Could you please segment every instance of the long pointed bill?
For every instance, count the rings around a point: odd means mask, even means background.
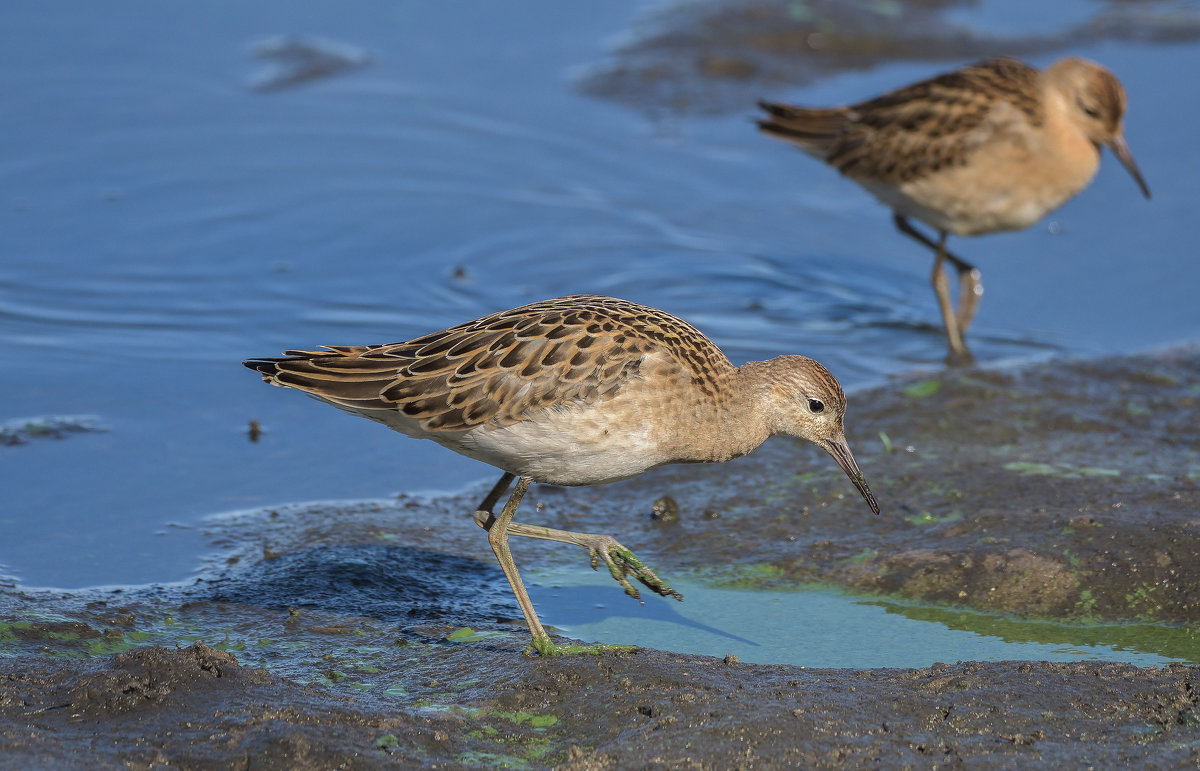
[[[1117,158],[1136,181],[1147,200],[1151,198],[1151,194],[1139,170],[1127,144],[1122,135],[1117,135],[1107,145]]]
[[[847,475],[863,497],[875,515],[879,515],[879,508],[869,487],[853,456],[848,443],[844,439],[840,440],[829,440],[821,443]]]

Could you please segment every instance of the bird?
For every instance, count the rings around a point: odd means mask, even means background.
[[[589,552],[593,569],[602,561],[628,595],[641,599],[629,576],[661,596],[683,599],[628,549],[610,535],[559,530],[512,521],[531,482],[570,486],[598,484],[629,478],[663,464],[725,461],[744,455],[775,434],[789,434],[817,444],[835,459],[876,515],[880,510],[844,435],[845,394],[837,379],[818,361],[794,354],[734,366],[717,345],[694,327],[661,310],[617,298],[575,294],[506,310],[400,343],[286,351],[282,357],[244,360],[267,383],[297,390],[415,438],[430,439],[451,450],[499,468],[503,473],[474,513],[512,589],[533,639],[529,649],[546,656],[568,651],[569,646],[555,645],[541,625],[520,577],[507,540],[511,534],[579,545]],[[492,511],[516,478],[517,482],[499,515]]]
[[[948,234],[967,236],[1026,229],[1085,188],[1098,170],[1101,146],[1109,148],[1149,199],[1150,191],[1124,138],[1123,121],[1128,98],[1119,80],[1099,63],[1068,56],[1041,70],[1011,57],[985,60],[847,107],[811,108],[759,101],[767,116],[758,120],[759,130],[790,143],[839,170],[892,209],[895,227],[936,252],[932,280],[942,315],[952,362],[972,360],[964,339],[983,292],[981,274],[975,266],[945,249]],[[943,263],[948,260],[958,270],[960,304],[954,309]],[[909,220],[917,219],[937,231],[936,241],[916,228]]]

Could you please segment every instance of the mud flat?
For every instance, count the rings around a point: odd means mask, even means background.
[[[215,555],[193,583],[65,593],[0,587],[0,766],[363,768],[413,765],[602,768],[928,766],[967,762],[976,769],[1025,765],[1178,767],[1200,764],[1200,585],[1195,568],[1200,547],[1200,351],[1192,347],[1132,357],[916,374],[851,395],[850,439],[885,511],[873,518],[827,457],[791,441],[774,440],[751,457],[718,467],[670,467],[622,484],[586,489],[535,488],[528,521],[615,534],[661,572],[743,587],[835,586],[936,616],[968,614],[1015,623],[1126,630],[1128,644],[1186,662],[1153,668],[1102,662],[957,662],[910,669],[812,669],[652,651],[544,659],[520,655],[528,636],[482,536],[467,517],[476,496],[298,505],[215,518],[209,529]],[[521,543],[520,564],[587,566],[574,550]],[[651,518],[652,504],[667,494],[679,504],[676,518]]]

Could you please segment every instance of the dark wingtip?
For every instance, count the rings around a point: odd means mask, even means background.
[[[277,369],[276,364],[276,360],[263,358],[261,359],[246,359],[241,362],[243,366],[256,371],[264,375],[270,375],[275,373]]]

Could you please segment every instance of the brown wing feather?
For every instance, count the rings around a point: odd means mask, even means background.
[[[996,101],[1008,102],[1032,125],[1040,125],[1044,118],[1035,68],[1011,58],[989,60],[923,81],[849,107],[822,109],[808,109],[763,103],[771,117],[758,123],[765,132],[793,141],[807,151],[824,159],[849,177],[895,184],[908,181],[944,168],[965,164],[972,150],[987,139]]]
[[[638,375],[643,357],[652,352],[666,352],[705,392],[716,394],[714,378],[724,376],[733,366],[715,345],[690,325],[659,310],[613,298],[582,295],[549,300],[502,312],[398,344],[334,347],[318,351],[288,351],[284,358],[250,359],[243,364],[260,372],[266,381],[299,389],[352,410],[397,410],[416,420],[428,431],[459,431],[486,423],[497,426],[512,425],[553,404],[601,401]]]

